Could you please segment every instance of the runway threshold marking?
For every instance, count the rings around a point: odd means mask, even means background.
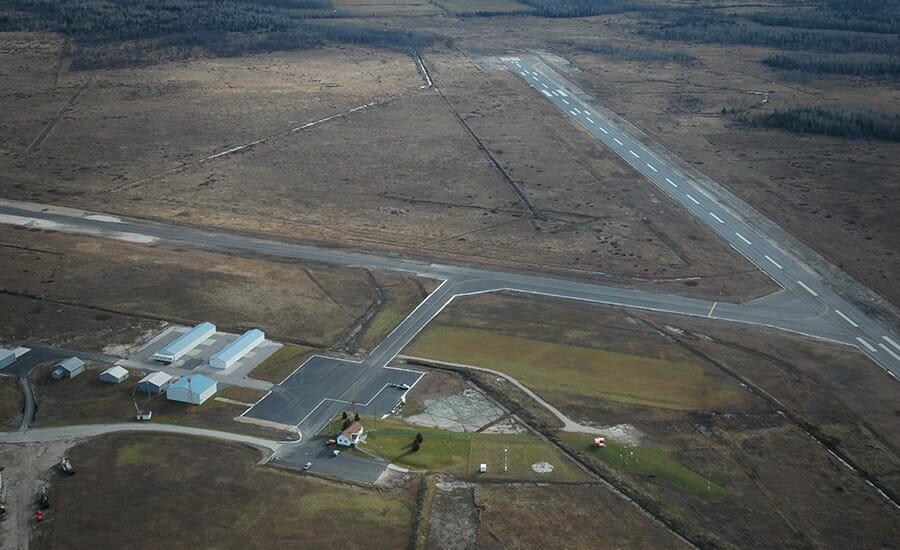
[[[712,314],[716,307],[718,302],[714,302],[708,313],[707,317],[711,317]]]
[[[879,347],[883,348],[886,352],[892,356],[895,360],[900,361],[900,357],[896,354],[889,348],[885,345],[883,344],[879,344]]]
[[[562,101],[567,105],[571,104],[566,100],[567,99],[562,98],[561,97],[561,101]]]
[[[877,352],[877,349],[874,347],[864,339],[861,337],[856,337],[856,340],[860,342],[863,346],[871,352]]]
[[[851,325],[856,329],[859,325],[839,310],[835,309],[835,312],[848,323]]]
[[[900,345],[896,342],[887,336],[882,336],[883,339],[888,342],[892,345],[899,350],[900,350]]]
[[[765,260],[766,259],[774,265],[779,269],[783,269],[783,267],[776,261],[769,256],[768,255],[764,255]],[[813,292],[807,286],[802,283],[803,282],[798,281],[798,283],[802,285],[805,289],[811,292]]]

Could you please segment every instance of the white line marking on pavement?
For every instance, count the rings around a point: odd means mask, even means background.
[[[544,83],[542,83],[542,86],[545,88],[550,88]]]
[[[553,96],[545,90],[541,90],[541,91],[545,96],[549,98]]]
[[[575,112],[580,114],[581,111],[577,108],[573,108],[573,109]]]
[[[888,342],[892,345],[899,350],[900,350],[900,345],[897,344],[897,343],[887,336],[882,336],[883,339]]]
[[[714,213],[710,211],[709,215],[721,224],[724,224],[724,221]]]
[[[736,232],[735,235],[738,237],[748,245],[752,245],[752,243],[741,234]]]
[[[569,105],[569,103],[566,99],[562,98],[561,97],[561,101],[562,101],[567,105]]]
[[[689,194],[686,194],[686,197],[696,204],[699,205],[700,203],[693,197]]]
[[[674,187],[678,188],[678,185],[674,183],[671,179],[667,178],[665,178],[665,181]]]
[[[603,133],[608,135],[608,131],[605,128],[601,127],[599,128]]]
[[[565,92],[560,89],[557,90],[558,94],[564,97],[568,97],[568,96]]]
[[[617,144],[622,145],[624,144],[617,138],[614,138],[614,140]]]
[[[798,280],[797,283],[804,289],[808,292],[815,297],[818,297],[818,294],[813,290],[801,281]],[[774,262],[772,259],[767,256],[765,257],[769,259],[769,260]],[[779,268],[781,268],[781,266],[777,264]]]
[[[552,95],[557,96],[555,95],[559,95],[555,92],[557,91],[551,91]]]
[[[855,328],[859,326],[859,325],[839,310],[835,309],[835,312],[847,322]]]
[[[877,349],[875,348],[864,339],[860,337],[856,337],[856,340],[860,342],[864,346],[871,352],[877,352]]]
[[[629,153],[635,157],[636,158],[640,158],[638,154],[636,154],[633,150],[629,150]]]
[[[783,267],[777,262],[769,256],[768,255],[764,255],[765,260],[766,259],[774,265],[779,269],[783,269]],[[802,282],[798,281],[804,288],[809,289]]]
[[[588,116],[586,116],[587,121],[592,124],[594,124],[594,121]]]
[[[888,347],[883,344],[879,344],[879,346],[889,353],[895,360],[900,361],[900,356],[899,356],[892,351]]]
[[[658,169],[657,169],[652,165],[648,163],[647,162],[647,166],[653,171],[658,173]]]
[[[570,110],[569,112],[573,117],[578,115],[574,112],[576,111]]]

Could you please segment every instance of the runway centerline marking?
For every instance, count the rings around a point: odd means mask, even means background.
[[[674,183],[671,179],[667,178],[665,178],[665,181],[674,187],[678,188],[678,185]]]
[[[639,155],[632,150],[628,150],[630,151],[628,152],[636,158],[640,158]]]
[[[861,337],[856,337],[856,340],[860,342],[865,348],[874,353],[878,350],[870,344],[864,339]]]
[[[724,220],[723,220],[714,213],[713,212],[709,212],[710,216],[714,218],[715,220],[721,224],[724,224]]]
[[[571,104],[566,100],[567,99],[562,98],[561,97],[561,101],[565,103],[567,105]]]
[[[857,328],[859,325],[839,310],[835,309],[836,314],[838,315],[855,328]]]
[[[686,194],[686,197],[696,204],[698,205],[700,204],[699,201],[689,194]]]
[[[624,144],[617,138],[614,138],[614,140],[617,144],[622,145]]]
[[[735,235],[743,241],[748,245],[752,245],[752,243],[741,234],[736,232]]]
[[[658,169],[656,168],[652,165],[648,163],[647,162],[647,166],[653,171],[658,173]]]
[[[764,254],[764,258],[774,265],[779,269],[783,269],[783,268],[779,263],[769,256]],[[802,282],[798,281],[805,289],[810,290],[807,286],[802,283]]]

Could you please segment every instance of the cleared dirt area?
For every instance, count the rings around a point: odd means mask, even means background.
[[[379,341],[426,296],[433,284],[404,276],[374,274],[361,270],[274,263],[213,254],[118,243],[112,245],[105,239],[0,227],[0,249],[4,265],[0,285],[14,301],[30,297],[31,309],[39,311],[58,305],[74,305],[83,309],[78,318],[62,317],[53,322],[56,333],[40,334],[35,324],[14,325],[10,335],[59,340],[72,332],[88,335],[79,318],[92,317],[102,338],[113,334],[128,317],[194,324],[208,319],[222,330],[238,332],[251,328],[263,329],[269,337],[321,347],[338,346],[358,327],[362,329],[358,346],[352,338],[353,350]]]
[[[257,454],[245,447],[191,438],[144,434],[106,436],[81,444],[69,451],[70,460],[79,467],[75,477],[56,476],[51,485],[53,502],[45,522],[35,526],[31,541],[33,548],[104,547],[157,548],[162,540],[174,548],[213,547],[268,548],[286,546],[401,548],[410,541],[415,500],[410,488],[376,492],[327,483],[256,466]],[[359,532],[379,532],[379,536],[360,540]],[[357,529],[346,529],[347,521],[353,522]]]
[[[590,435],[574,440],[566,436],[562,445],[657,515],[680,526],[680,532],[701,544],[748,546],[851,546],[861,531],[867,533],[866,545],[880,546],[898,535],[898,510],[865,481],[870,481],[895,498],[900,492],[897,476],[900,466],[897,449],[896,382],[854,350],[767,330],[671,316],[632,314],[609,308],[542,298],[499,294],[455,300],[412,345],[412,353],[509,372],[571,418],[599,426],[630,423],[644,432],[642,445],[658,447],[681,464],[725,489],[727,497],[712,501],[699,498],[665,478],[620,467],[595,452]],[[542,412],[522,399],[507,399],[509,388],[490,376],[470,374],[483,388],[529,422],[540,421]],[[854,526],[843,532],[833,529],[840,516],[843,527]],[[857,468],[852,470],[830,453]]]

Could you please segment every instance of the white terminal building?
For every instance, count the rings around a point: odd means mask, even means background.
[[[257,329],[250,329],[211,358],[209,362],[210,367],[218,369],[227,369],[251,351],[265,340],[265,333]]]
[[[181,357],[215,334],[216,330],[216,326],[209,322],[205,322],[198,325],[153,355],[153,360],[168,363],[172,363],[176,361]]]

